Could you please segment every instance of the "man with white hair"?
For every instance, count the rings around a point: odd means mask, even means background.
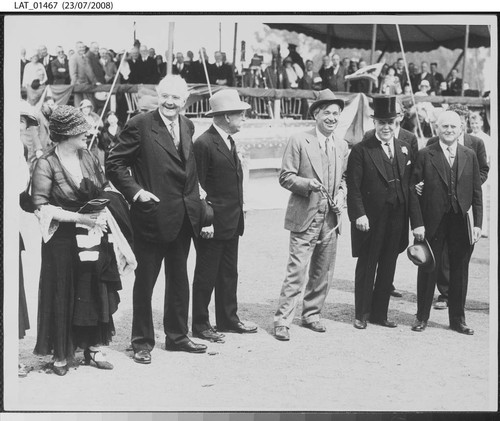
[[[165,349],[172,351],[182,351],[194,353],[206,352],[206,346],[192,342],[188,337],[189,285],[187,271],[187,260],[192,238],[200,234],[204,209],[200,194],[196,165],[192,142],[194,124],[180,113],[185,106],[189,94],[186,82],[178,75],[167,75],[157,87],[159,106],[153,111],[138,115],[130,119],[119,136],[117,145],[111,150],[106,163],[106,171],[109,179],[131,204],[130,212],[135,244],[134,249],[138,264],[135,274],[133,297],[132,344],[135,362],[145,364],[151,363],[151,352],[155,344],[151,300],[154,287],[163,261],[165,265],[164,331],[166,336]]]

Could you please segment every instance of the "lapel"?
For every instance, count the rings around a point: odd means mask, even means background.
[[[337,192],[337,187],[339,186],[341,178],[342,178],[343,162],[342,163],[343,157],[343,149],[340,141],[337,141],[337,140],[334,135],[334,140],[333,145],[334,143],[335,161],[335,177],[334,196]]]
[[[322,165],[319,144],[316,134],[315,129],[305,133],[305,143],[306,141],[305,149],[310,161],[313,168],[317,176],[322,183],[324,182],[323,177]]]
[[[465,133],[464,136],[464,146],[469,147],[467,148],[473,149],[473,143],[472,138],[469,134]]]
[[[159,113],[158,109],[152,113],[152,135],[155,142],[159,144],[162,148],[180,163],[183,163],[174,144],[172,138]],[[182,133],[181,138],[182,140]]]
[[[217,131],[213,125],[212,125],[209,130],[211,135],[212,135],[212,139],[216,146],[218,151],[227,158],[231,165],[231,166],[236,167],[237,164],[234,159],[232,153],[228,148],[218,131]]]
[[[439,175],[445,184],[448,187],[448,179],[446,173],[447,168],[445,168],[445,164],[449,166],[449,164],[447,164],[445,155],[441,148],[439,141],[429,147],[429,152],[431,156],[431,161],[433,165],[436,169]]]
[[[378,140],[373,133],[373,136],[366,140],[366,146],[367,152],[373,161],[377,169],[384,178],[387,183],[389,182],[385,169],[383,161],[383,151]]]
[[[469,157],[468,156],[465,152],[465,147],[461,147],[463,146],[459,144],[457,146],[457,152],[456,159],[458,159],[457,166],[458,166],[457,183],[460,178],[466,165],[467,161]]]
[[[403,176],[406,164],[406,158],[405,154],[403,154],[402,150],[402,146],[400,141],[396,139],[394,139],[394,143],[395,157],[396,155],[399,171],[400,177],[402,178]]]

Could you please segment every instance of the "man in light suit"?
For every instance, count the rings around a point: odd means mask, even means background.
[[[481,181],[478,160],[473,150],[461,145],[457,141],[461,131],[461,123],[459,115],[452,111],[445,111],[438,117],[437,128],[439,141],[419,151],[416,162],[411,184],[412,192],[417,184],[423,180],[425,187],[420,198],[415,194],[411,195],[412,204],[411,208],[413,232],[417,240],[427,239],[435,257],[436,265],[432,271],[426,272],[419,267],[417,282],[417,314],[412,330],[418,332],[425,330],[430,314],[437,277],[440,273],[443,260],[444,244],[448,245],[446,253],[450,263],[450,279],[448,304],[450,328],[462,334],[472,335],[475,331],[466,325],[464,311],[468,281],[468,268],[471,255],[471,246],[481,237],[482,215],[482,198]],[[471,207],[473,216],[472,227],[470,234],[467,219],[467,212]]]
[[[206,194],[206,198],[213,208],[214,220],[212,225],[203,228],[196,242],[197,257],[193,285],[192,331],[194,336],[214,342],[223,342],[223,336],[220,332],[253,333],[257,331],[257,327],[242,323],[237,314],[238,254],[239,237],[243,234],[244,228],[243,195],[243,173],[233,137],[239,131],[245,119],[245,112],[251,105],[241,101],[236,90],[226,89],[215,93],[210,99],[211,110],[205,115],[213,118],[213,125],[194,142],[194,151],[200,184]],[[215,314],[217,331],[210,325],[208,306],[215,287]]]
[[[86,48],[84,42],[76,42],[76,53],[69,57],[68,63],[71,85],[80,84],[96,84],[97,80],[91,66],[88,58],[85,52]],[[92,101],[93,94],[83,93],[74,93],[74,104],[77,108],[83,99],[88,99]]]
[[[332,282],[336,256],[337,236],[340,232],[340,224],[341,212],[345,205],[346,189],[344,175],[348,153],[348,144],[342,139],[335,138],[334,133],[344,106],[344,101],[336,97],[328,88],[319,92],[317,100],[311,105],[310,110],[316,122],[316,127],[312,130],[292,135],[285,149],[279,179],[280,185],[291,192],[285,218],[285,229],[290,230],[289,258],[286,271],[286,276],[282,286],[277,310],[274,317],[275,335],[276,339],[286,341],[290,338],[289,331],[303,287],[305,286],[302,314],[302,325],[316,332],[325,332],[326,328],[319,318],[330,286]],[[305,273],[309,264],[309,275]]]
[[[397,324],[387,319],[391,290],[398,256],[408,245],[408,220],[409,186],[412,159],[410,145],[396,138],[394,134],[396,116],[396,96],[381,96],[373,98],[375,132],[352,148],[347,165],[347,183],[348,191],[347,202],[349,218],[351,222],[352,257],[358,257],[355,273],[355,316],[354,327],[358,329],[366,329],[368,320],[372,323],[393,329]]]
[[[151,351],[155,344],[151,302],[153,291],[163,260],[165,264],[164,332],[166,336],[165,349],[172,351],[201,353],[206,351],[206,346],[192,342],[188,337],[189,287],[187,269],[187,260],[192,238],[199,234],[203,218],[203,203],[201,199],[192,142],[195,127],[191,121],[180,114],[189,95],[187,84],[180,76],[168,75],[158,85],[159,106],[157,110],[135,116],[128,121],[118,138],[118,144],[112,149],[106,162],[106,171],[109,179],[131,204],[131,221],[134,232],[135,252],[138,264],[135,274],[133,297],[132,343],[134,353],[134,362],[145,364],[151,363]]]

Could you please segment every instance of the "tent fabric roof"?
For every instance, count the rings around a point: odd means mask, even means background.
[[[306,23],[302,24],[288,23],[266,23],[271,29],[282,29],[307,35],[326,43],[329,37],[334,48],[350,48],[371,49],[373,24],[334,24]],[[415,25],[399,24],[405,51],[431,51],[441,46],[451,49],[463,49],[466,29],[465,25]],[[376,49],[391,52],[401,51],[395,24],[377,24],[377,30]],[[469,25],[469,48],[489,47],[491,42],[489,29],[487,25]]]

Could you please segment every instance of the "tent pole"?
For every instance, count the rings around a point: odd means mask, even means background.
[[[327,24],[327,30],[326,49],[326,55],[329,55],[332,47],[332,39],[331,41],[332,33],[332,24]]]
[[[399,41],[400,45],[405,68],[406,74],[408,78],[408,84],[409,84],[412,101],[416,108],[416,103],[413,90],[411,84],[407,61],[406,58],[403,44],[402,39],[400,32],[399,24],[396,24],[396,27]],[[416,109],[416,118],[419,134],[420,132],[421,137],[423,137],[423,133],[418,116],[418,111]]]
[[[221,26],[221,22],[219,22],[219,51],[222,51],[221,44],[221,33],[222,31]]]
[[[376,40],[377,28],[377,24],[373,24],[372,36],[371,55],[370,60],[370,64],[373,64],[375,56]]]
[[[446,80],[450,77],[451,73],[452,70],[457,67],[458,64],[464,55],[464,51],[462,51],[457,59],[453,65],[450,69],[450,70],[445,79]]]
[[[463,98],[464,94],[465,72],[466,68],[467,52],[469,37],[469,25],[466,25],[465,41],[464,46],[463,54],[462,75],[462,80],[461,95]]]
[[[174,37],[175,22],[169,22],[168,48],[167,50],[168,52],[168,56],[166,57],[167,67],[167,73],[168,75],[172,74],[173,59]]]

